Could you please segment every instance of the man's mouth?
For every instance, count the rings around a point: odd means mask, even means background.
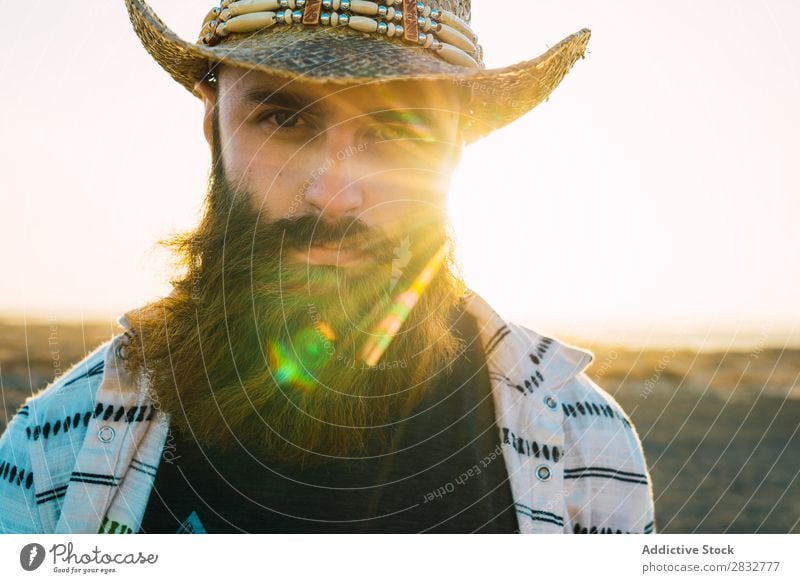
[[[311,264],[322,265],[335,265],[342,266],[353,265],[361,262],[365,259],[366,255],[360,248],[352,246],[347,247],[341,246],[339,242],[315,245],[292,251],[296,257]]]

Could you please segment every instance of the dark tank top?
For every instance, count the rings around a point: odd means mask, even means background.
[[[140,533],[474,533],[515,533],[519,529],[502,452],[488,373],[475,320],[467,311],[454,311],[453,327],[469,344],[449,374],[439,374],[420,403],[397,427],[388,455],[342,460],[316,467],[258,463],[249,456],[215,455],[212,448],[201,449],[191,437],[173,433],[171,463],[161,460],[143,519]]]

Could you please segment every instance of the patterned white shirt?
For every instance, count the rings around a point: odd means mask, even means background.
[[[520,533],[656,533],[652,482],[637,429],[617,401],[588,377],[585,370],[595,357],[592,352],[503,319],[480,295],[470,291],[466,308],[476,319],[490,377],[498,434],[515,506]],[[171,415],[157,409],[148,396],[147,378],[133,378],[124,366],[124,349],[130,337],[124,332],[103,343],[49,385],[27,399],[13,417],[0,439],[0,533],[138,533],[167,439]],[[118,322],[127,329],[128,321],[124,314]]]

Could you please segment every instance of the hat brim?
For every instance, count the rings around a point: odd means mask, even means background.
[[[546,100],[579,58],[583,58],[591,33],[589,29],[583,29],[565,38],[541,55],[506,67],[492,69],[463,67],[446,62],[427,49],[407,44],[398,39],[388,39],[355,31],[347,26],[303,28],[292,26],[275,27],[248,34],[233,34],[221,44],[209,46],[184,41],[168,28],[144,0],[125,0],[133,27],[147,51],[177,81],[196,96],[195,84],[208,74],[210,66],[219,62],[250,68],[280,77],[318,83],[353,84],[376,83],[399,80],[425,80],[455,84],[472,89],[472,99],[469,111],[463,113],[469,121],[464,130],[464,141],[470,143],[513,121]]]

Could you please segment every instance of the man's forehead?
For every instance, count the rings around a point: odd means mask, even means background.
[[[328,102],[332,99],[343,100],[359,105],[365,109],[376,110],[398,107],[441,108],[455,112],[460,110],[460,99],[457,85],[445,82],[435,83],[428,81],[395,81],[355,84],[317,83],[271,75],[265,72],[237,67],[226,66],[224,90],[240,101],[252,104],[262,101],[268,101],[270,96],[278,94],[295,98],[299,102]]]

